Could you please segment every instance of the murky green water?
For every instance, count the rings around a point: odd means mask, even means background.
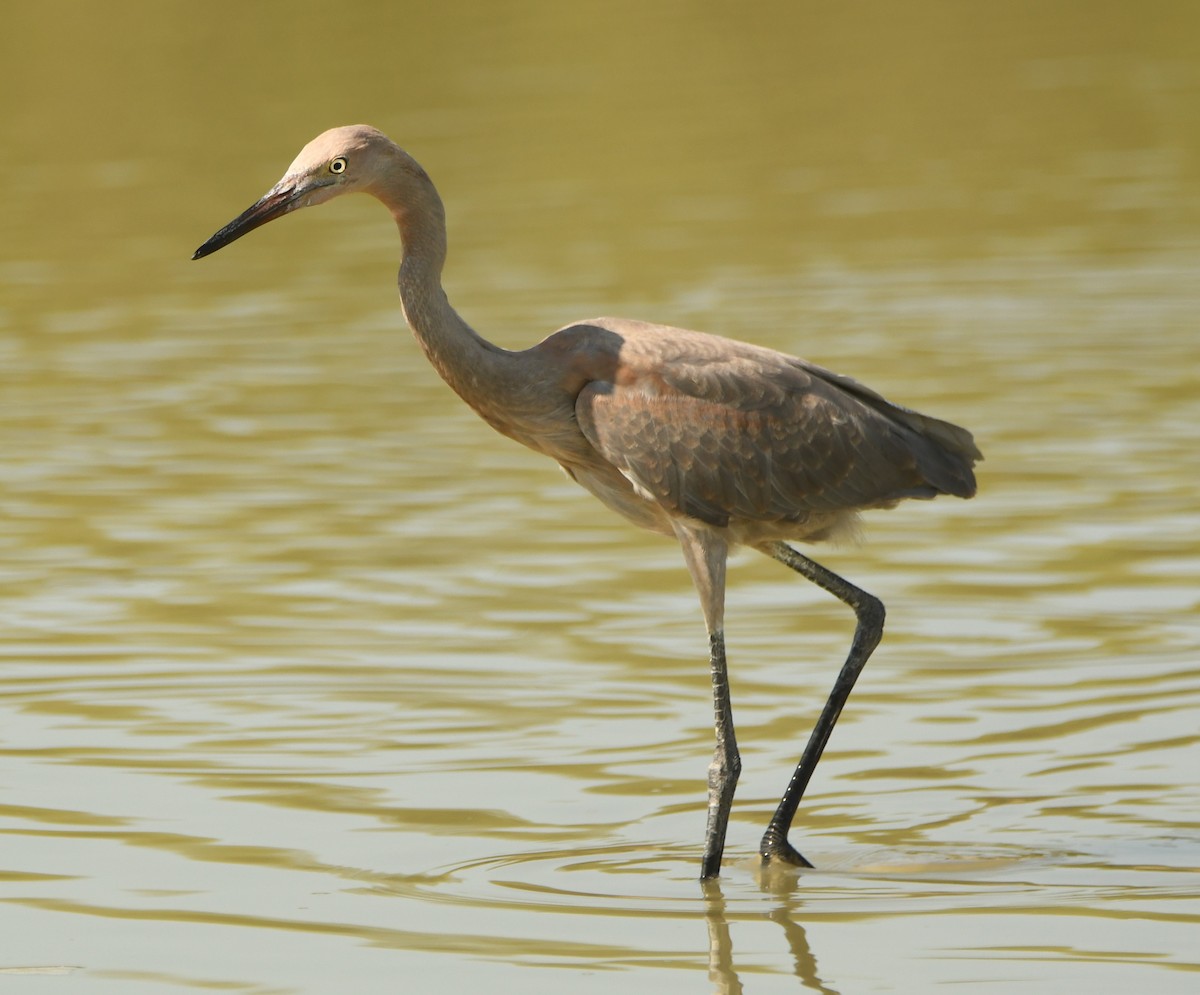
[[[508,8],[205,4],[13,9],[0,44],[0,140],[8,152],[0,239],[0,981],[55,991],[657,992],[1193,991],[1197,983],[1200,508],[1195,481],[1200,345],[1200,22],[1192,5],[848,5],[557,5],[533,1]],[[754,847],[848,643],[848,612],[763,558],[742,553],[732,567],[728,631],[744,770],[720,884],[696,884],[711,730],[703,624],[677,548],[628,528],[537,457],[492,434],[436,379],[404,331],[392,284],[399,246],[385,213],[363,198],[283,221],[198,264],[190,250],[269,186],[304,141],[330,124],[374,122],[406,145],[437,179],[451,215],[450,295],[478,329],[515,347],[575,318],[613,312],[718,331],[804,355],[974,430],[987,456],[976,501],[911,506],[872,517],[863,547],[824,550],[821,560],[884,598],[890,624],[816,776],[793,836],[818,870],[763,878]]]

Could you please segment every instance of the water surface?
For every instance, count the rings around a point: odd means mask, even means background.
[[[0,520],[0,975],[36,974],[47,991],[449,991],[875,992],[956,989],[1186,992],[1196,987],[1200,516],[1194,485],[1200,248],[1195,11],[1187,4],[1007,6],[998,12],[932,2],[831,12],[804,5],[567,7],[532,1],[492,15],[362,4],[349,13],[277,5],[137,6],[64,18],[47,6],[12,11],[4,49],[0,132],[10,153],[0,252],[3,468]],[[267,188],[313,133],[355,119],[383,126],[430,168],[451,213],[450,295],[474,326],[507,346],[525,345],[572,319],[608,312],[704,328],[797,353],[860,378],[898,401],[971,426],[986,454],[976,501],[912,505],[869,519],[865,545],[823,550],[822,561],[885,599],[889,629],[843,716],[793,833],[817,870],[763,875],[754,848],[850,639],[847,610],[757,555],[734,559],[727,626],[744,769],[720,882],[696,883],[711,732],[703,623],[676,547],[620,523],[543,460],[494,435],[435,378],[404,330],[392,283],[399,247],[385,214],[364,198],[284,220],[195,265],[190,250]]]

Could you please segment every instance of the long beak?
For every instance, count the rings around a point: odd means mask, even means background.
[[[302,205],[301,197],[303,192],[299,184],[281,182],[245,211],[214,234],[198,248],[192,256],[193,260],[207,256],[251,231],[281,216]]]

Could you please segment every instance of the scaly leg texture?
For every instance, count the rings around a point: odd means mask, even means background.
[[[803,867],[813,866],[790,845],[787,838],[795,813],[842,709],[866,662],[882,636],[885,613],[883,602],[781,542],[762,547],[762,551],[783,563],[850,606],[856,614],[857,624],[851,648],[789,783],[761,841],[759,851],[764,864],[775,860]]]
[[[720,870],[728,821],[741,764],[734,731],[723,628],[727,543],[719,533],[674,521],[674,527],[699,596],[710,641],[710,666],[714,706],[715,752],[708,774],[709,796],[706,834],[701,869],[701,880],[715,878]]]
[[[729,817],[737,782],[741,769],[741,762],[735,735],[729,689],[724,637],[720,630],[710,634],[710,664],[713,694],[716,746],[708,774],[709,795],[707,825],[701,872],[701,880],[717,877],[720,869]]]

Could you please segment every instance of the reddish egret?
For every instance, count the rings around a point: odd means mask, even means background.
[[[611,509],[642,528],[678,539],[701,602],[709,638],[716,746],[708,774],[708,817],[700,877],[713,878],[720,869],[730,809],[741,766],[731,711],[723,625],[727,555],[732,546],[748,545],[779,561],[853,608],[858,620],[849,653],[760,844],[761,859],[808,867],[787,839],[794,814],[855,681],[883,633],[883,603],[792,548],[788,541],[816,542],[852,531],[860,510],[894,507],[902,499],[974,495],[973,462],[982,458],[968,430],[895,405],[856,381],[780,352],[704,333],[622,319],[603,318],[570,324],[528,349],[510,352],[481,338],[450,305],[440,283],[447,241],[443,202],[422,166],[379,131],[365,125],[330,129],[305,146],[282,178],[265,195],[196,250],[193,258],[204,257],[272,219],[351,191],[371,194],[391,210],[403,245],[397,284],[404,315],[420,347],[447,384],[495,430],[557,461],[566,474]]]

